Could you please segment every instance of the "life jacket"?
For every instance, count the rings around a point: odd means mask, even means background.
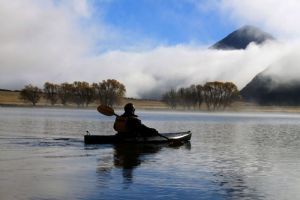
[[[128,122],[128,117],[127,117],[120,116],[116,117],[116,119],[114,123],[114,130],[120,133],[124,133],[129,132],[129,129],[127,124]]]

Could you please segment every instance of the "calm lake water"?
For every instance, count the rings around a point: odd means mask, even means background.
[[[25,199],[140,199],[273,199],[300,199],[300,114],[266,113],[198,113],[162,112],[136,111],[146,125],[156,128],[161,132],[171,132],[191,130],[193,134],[191,143],[176,147],[172,147],[165,145],[84,145],[83,136],[87,130],[94,134],[113,134],[112,127],[114,117],[105,117],[92,110],[50,109],[38,108],[0,108],[0,200]]]

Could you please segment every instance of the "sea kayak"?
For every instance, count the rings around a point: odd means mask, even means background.
[[[84,140],[85,144],[108,144],[129,143],[165,143],[182,142],[186,142],[190,140],[192,135],[191,131],[185,131],[187,132],[167,133],[160,133],[160,135],[148,137],[141,137],[127,138],[121,137],[117,135],[92,135],[88,134],[84,136]]]

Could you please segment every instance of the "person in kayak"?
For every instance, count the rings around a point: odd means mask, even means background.
[[[147,127],[139,120],[137,115],[135,115],[135,109],[133,104],[131,103],[127,103],[124,107],[124,109],[125,113],[120,116],[116,117],[116,119],[114,125],[114,129],[118,132],[117,134],[121,136],[128,137],[148,137],[158,135],[158,131],[156,129]]]

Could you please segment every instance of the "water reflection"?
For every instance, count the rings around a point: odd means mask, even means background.
[[[180,148],[184,148],[191,151],[191,146],[190,142],[186,142],[188,143],[170,144],[131,144],[129,143],[117,144],[113,146],[113,158],[109,157],[108,155],[104,156],[101,160],[99,160],[97,171],[101,181],[108,181],[106,180],[102,180],[111,177],[107,174],[114,168],[122,170],[123,184],[127,185],[133,183],[134,175],[134,170],[143,163],[145,163],[150,160],[153,159],[153,155],[159,153],[163,148],[167,148],[175,150]],[[111,160],[113,166],[107,163]]]
[[[266,198],[258,191],[253,187],[251,187],[247,181],[247,177],[242,173],[236,172],[235,170],[229,171],[218,169],[213,175],[215,178],[215,184],[219,185],[220,189],[224,192],[224,196],[229,199],[249,199],[258,200]]]
[[[188,145],[176,147],[150,145],[98,145],[84,146],[83,135],[87,129],[94,134],[108,135],[112,134],[113,118],[106,118],[101,116],[93,110],[42,109],[0,108],[0,199],[139,199],[250,199],[299,199],[300,171],[300,115],[284,114],[246,114],[167,113],[146,112],[142,113],[144,122],[150,126],[154,127],[163,132],[170,130],[190,130],[194,133],[191,142],[193,147],[190,151]]]

